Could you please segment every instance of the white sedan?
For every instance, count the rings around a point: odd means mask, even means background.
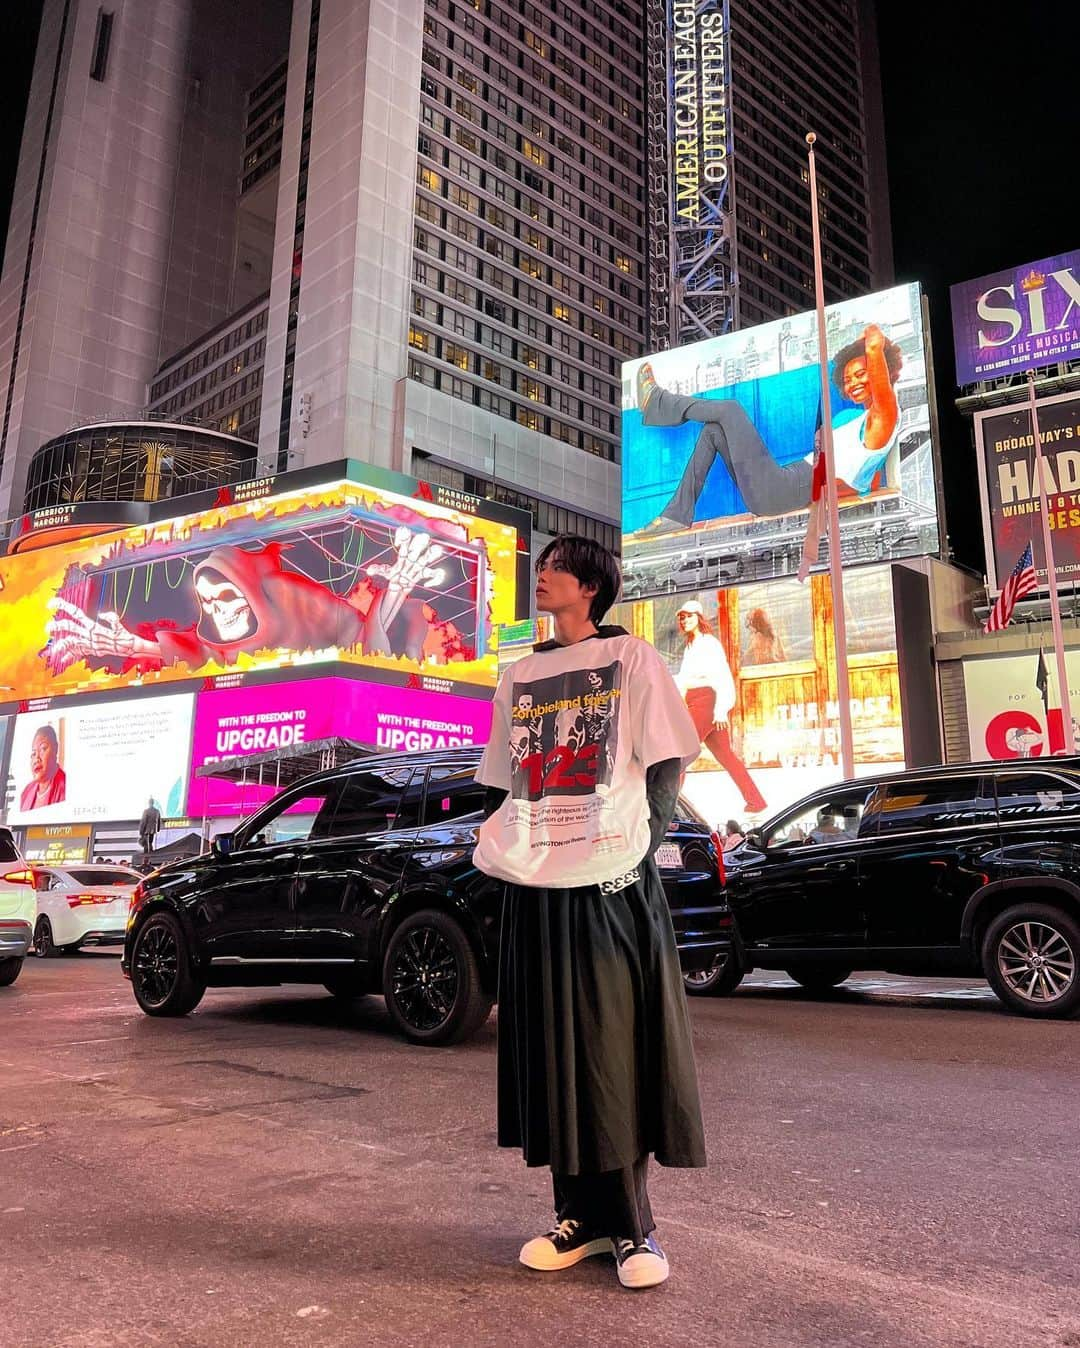
[[[143,876],[131,868],[105,864],[47,865],[33,863],[37,908],[34,941],[36,954],[43,958],[93,945],[123,947],[131,893]]]

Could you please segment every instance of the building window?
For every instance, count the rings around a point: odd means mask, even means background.
[[[430,348],[430,339],[429,334],[411,325],[409,331],[409,345],[415,349],[427,352]]]

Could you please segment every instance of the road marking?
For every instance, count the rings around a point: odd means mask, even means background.
[[[70,1041],[56,1045],[59,1047],[67,1047],[91,1045],[109,1042],[119,1042],[128,1040],[132,1037],[125,1035],[79,1041]]]

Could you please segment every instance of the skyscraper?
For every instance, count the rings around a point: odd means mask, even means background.
[[[236,0],[164,0],[115,12],[105,35],[89,0],[47,0],[0,293],[0,392],[5,398],[0,518],[21,509],[27,464],[38,446],[84,420],[139,414],[144,408],[256,439],[262,472],[354,457],[530,507],[540,534],[568,527],[614,542],[619,514],[619,363],[646,350],[809,307],[812,299],[803,133],[812,125],[821,150],[829,298],[862,291],[889,277],[888,236],[881,211],[871,34],[854,0],[825,0],[793,16],[780,0],[695,4],[678,0],[425,0]],[[229,342],[256,328],[241,371]]]
[[[805,133],[816,132],[826,301],[848,298],[892,283],[892,261],[873,7],[869,0],[818,0],[812,5],[793,5],[787,0],[647,0],[648,54],[650,347],[673,346],[814,307]]]
[[[40,445],[82,422],[132,416],[146,405],[148,383],[163,357],[193,340],[244,301],[236,291],[237,193],[246,94],[288,43],[289,0],[162,0],[110,10],[85,0],[45,0],[0,285],[0,520],[20,511],[30,460]]]

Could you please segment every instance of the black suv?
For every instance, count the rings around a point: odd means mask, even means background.
[[[469,748],[420,754],[371,757],[313,776],[284,791],[230,835],[218,835],[209,854],[159,869],[135,889],[122,964],[140,1007],[150,1015],[183,1015],[195,1007],[208,986],[268,986],[287,982],[320,984],[339,997],[381,992],[398,1027],[413,1042],[441,1044],[464,1040],[485,1021],[495,996],[502,885],[478,872],[471,862],[485,790],[473,780],[481,751]],[[681,800],[671,830],[657,856],[685,972],[707,970],[729,959],[731,920],[718,874],[718,841],[691,808]]]
[[[752,968],[781,969],[810,990],[825,990],[842,982],[856,969],[880,969],[904,975],[985,976],[1006,1007],[1029,1016],[1066,1016],[1080,1006],[1080,756],[1035,763],[1012,761],[927,769],[846,783],[810,796],[753,832],[725,857],[728,899],[735,919],[735,952],[701,977],[702,990],[725,994]]]

